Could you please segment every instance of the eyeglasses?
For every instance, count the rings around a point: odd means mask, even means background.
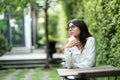
[[[67,30],[71,29],[69,28],[74,29],[76,27],[78,26],[76,26],[72,23],[70,23],[69,26],[68,28],[67,26]]]

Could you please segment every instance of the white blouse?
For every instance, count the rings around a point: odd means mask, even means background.
[[[95,62],[96,52],[96,47],[95,38],[93,37],[88,37],[86,43],[82,52],[81,54],[81,50],[79,50],[76,46],[69,48],[65,48],[64,52],[64,56],[65,64],[64,66],[68,68],[88,68],[94,66]]]

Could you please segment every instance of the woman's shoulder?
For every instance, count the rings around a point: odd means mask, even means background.
[[[88,40],[94,40],[96,39],[92,36],[91,36],[86,39]]]
[[[91,41],[89,42],[94,41],[95,41],[95,38],[92,36],[91,36],[87,38],[87,42]]]
[[[96,45],[95,44],[96,42],[94,37],[88,37],[86,42],[86,46]]]

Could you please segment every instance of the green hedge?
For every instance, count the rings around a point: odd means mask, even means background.
[[[75,0],[77,1],[71,0],[62,0],[64,8],[65,11],[68,18],[68,20],[73,18],[77,18],[84,19],[84,20],[87,24],[90,27],[88,27],[93,35],[94,36],[95,36],[97,44],[97,65],[102,65],[109,64],[115,66],[120,67],[120,5],[120,1],[118,0]]]

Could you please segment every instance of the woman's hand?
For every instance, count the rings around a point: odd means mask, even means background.
[[[68,42],[65,46],[65,48],[72,48],[70,47],[76,46],[80,44],[80,41],[78,39],[74,39],[74,40]]]

